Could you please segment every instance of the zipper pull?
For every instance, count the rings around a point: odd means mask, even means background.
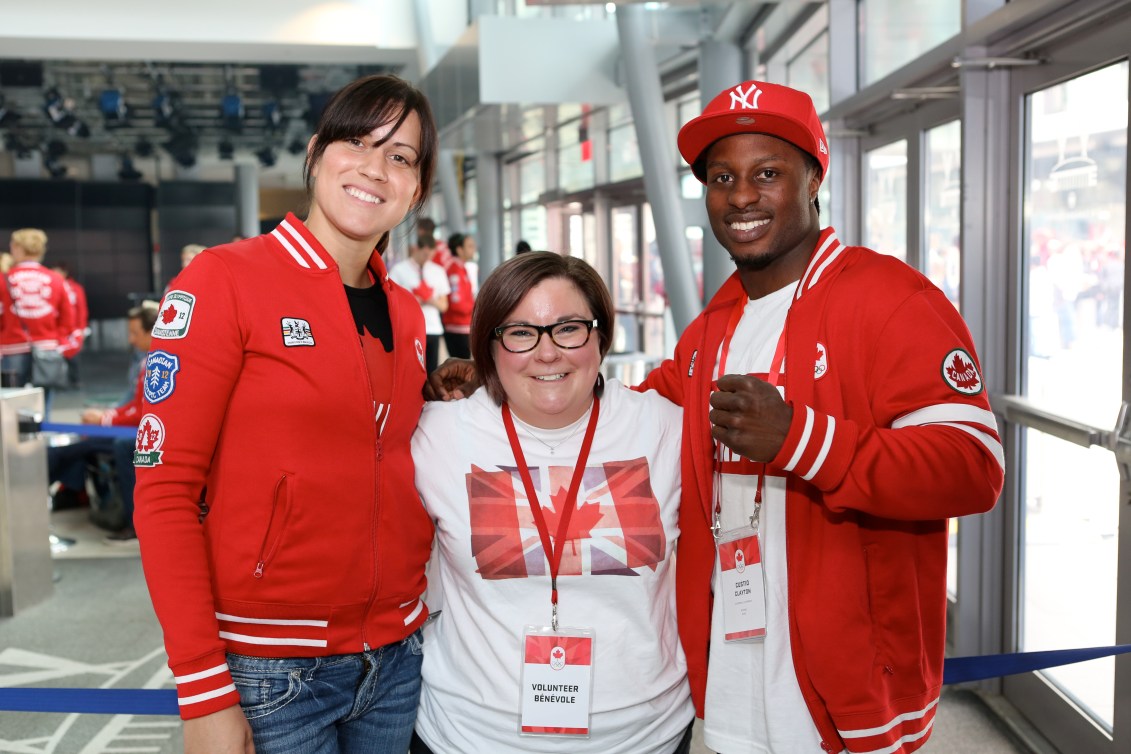
[[[262,577],[265,563],[263,561],[259,561],[253,574],[254,578],[261,579]]]

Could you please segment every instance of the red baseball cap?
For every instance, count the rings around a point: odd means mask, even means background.
[[[743,133],[767,134],[787,141],[815,158],[820,165],[822,181],[828,169],[829,153],[824,132],[810,96],[803,92],[786,86],[751,80],[723,91],[708,103],[702,114],[691,120],[681,128],[677,138],[678,149],[699,180],[705,183],[705,175],[696,162],[713,143],[725,137]]]

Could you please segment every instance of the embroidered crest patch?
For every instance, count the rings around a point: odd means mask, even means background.
[[[419,339],[414,339],[415,350],[421,367],[426,371],[425,354],[424,348]]]
[[[159,418],[153,414],[145,414],[140,421],[137,433],[133,460],[135,467],[153,467],[162,463],[161,458],[163,453],[161,448],[165,439],[165,429]]]
[[[152,337],[156,339],[183,339],[188,333],[195,302],[195,295],[179,290],[169,291],[163,299],[155,326],[152,331]]]
[[[973,358],[963,349],[954,349],[944,357],[942,365],[942,374],[947,384],[956,391],[965,395],[978,395],[984,388],[983,383]]]
[[[564,648],[560,645],[553,648],[550,653],[550,665],[553,670],[562,670],[566,665],[566,654]]]
[[[315,343],[309,322],[304,319],[288,317],[283,317],[281,322],[284,346],[288,347],[305,346],[314,346]]]
[[[149,352],[146,360],[143,387],[144,399],[151,404],[156,404],[170,397],[175,390],[176,376],[180,369],[179,356],[160,350]]]

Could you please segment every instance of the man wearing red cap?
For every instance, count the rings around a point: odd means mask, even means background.
[[[820,228],[817,192],[828,168],[830,151],[810,97],[787,87],[750,80],[721,93],[678,133],[679,150],[705,188],[711,228],[738,268],[681,337],[673,358],[651,373],[644,384],[684,407],[683,488],[676,597],[693,696],[703,717],[706,746],[721,752],[911,752],[928,738],[940,694],[945,637],[947,518],[990,510],[1003,484],[1003,454],[968,329],[955,308],[928,279],[895,258],[841,243],[832,228]]]

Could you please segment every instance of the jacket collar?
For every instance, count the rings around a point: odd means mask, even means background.
[[[842,253],[847,247],[838,240],[834,229],[830,226],[822,230],[808,264],[798,284],[794,297],[795,301],[819,284],[822,279],[827,279],[830,275],[825,274],[843,257]],[[725,308],[732,306],[735,300],[746,296],[741,280],[736,271],[725,282],[707,305],[706,310],[712,310],[718,307]]]
[[[300,219],[292,213],[288,214],[270,234],[280,245],[294,263],[303,268],[314,270],[337,270],[337,263]],[[374,274],[375,279],[384,283],[388,278],[388,273],[380,254],[375,248],[367,265]]]

